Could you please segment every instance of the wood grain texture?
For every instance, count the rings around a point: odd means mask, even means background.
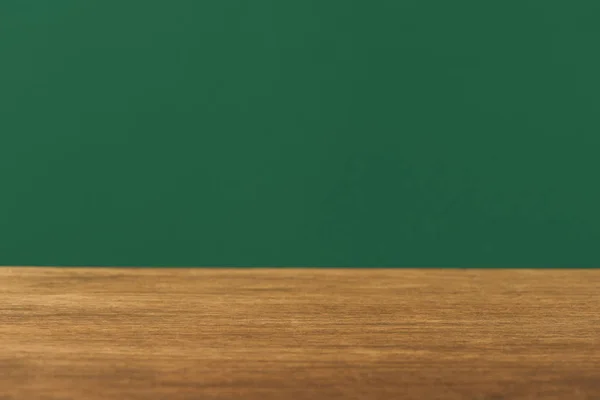
[[[0,268],[0,399],[174,399],[457,399],[480,400],[521,399],[600,399],[600,270],[449,270],[235,269],[70,269]]]

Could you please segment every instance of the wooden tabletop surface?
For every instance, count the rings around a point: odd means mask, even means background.
[[[456,399],[479,400],[523,399],[600,400],[600,270],[276,269],[72,269],[0,267],[0,400],[163,399],[279,399]]]

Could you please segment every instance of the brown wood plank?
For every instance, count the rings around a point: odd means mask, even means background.
[[[12,268],[0,268],[0,399],[261,399],[466,399],[471,400],[532,399],[600,399],[600,270],[443,270],[239,269],[96,269]]]

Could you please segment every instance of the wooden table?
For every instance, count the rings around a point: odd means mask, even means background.
[[[466,399],[471,400],[532,399],[600,400],[600,270],[543,270],[275,269],[72,269],[0,267],[0,399],[147,399],[263,399]]]

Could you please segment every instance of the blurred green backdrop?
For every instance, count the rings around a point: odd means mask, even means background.
[[[517,0],[507,1],[367,0],[1,0],[0,11],[0,265],[259,266],[600,267],[600,192],[598,183],[600,131],[600,1]]]

